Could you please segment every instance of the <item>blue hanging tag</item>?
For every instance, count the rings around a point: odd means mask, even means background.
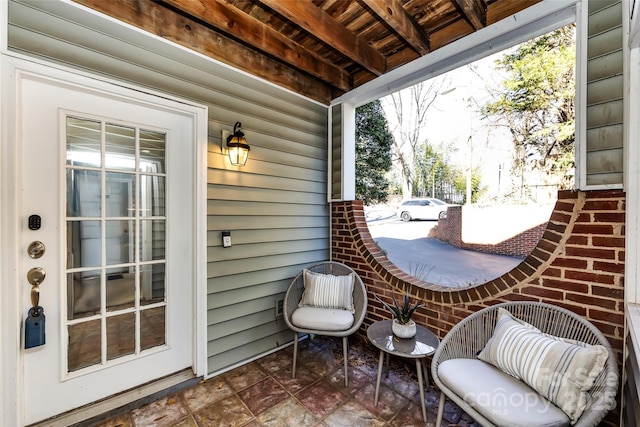
[[[28,316],[25,322],[25,349],[40,346],[45,344],[45,317],[43,308],[40,306],[30,308]]]

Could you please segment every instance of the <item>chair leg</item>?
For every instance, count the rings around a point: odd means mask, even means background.
[[[298,332],[294,332],[294,344],[293,357],[292,378],[295,378],[296,368],[297,356],[298,346],[298,342],[299,336]]]
[[[436,423],[436,427],[440,427],[442,421],[444,409],[445,401],[445,393],[441,392],[437,417]]]
[[[348,345],[348,341],[347,337],[343,337],[343,351],[344,365],[344,369],[345,387],[348,387],[348,365],[347,361]]]

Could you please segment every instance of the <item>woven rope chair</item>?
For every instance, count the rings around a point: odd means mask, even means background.
[[[294,331],[294,346],[293,359],[292,378],[295,378],[298,346],[298,341],[301,334],[312,334],[324,336],[331,336],[342,337],[343,345],[344,368],[345,386],[348,386],[347,354],[348,348],[348,342],[347,337],[357,331],[360,327],[365,317],[367,305],[366,289],[362,281],[356,273],[349,267],[341,263],[328,261],[317,264],[306,268],[311,272],[336,275],[347,275],[354,273],[353,301],[355,310],[353,324],[349,329],[340,331],[330,331],[306,329],[295,326],[291,321],[291,316],[298,307],[300,301],[304,290],[304,276],[302,271],[293,279],[286,293],[284,303],[284,319],[288,327]]]
[[[432,377],[441,391],[440,402],[436,426],[440,425],[444,407],[445,395],[483,426],[494,426],[491,422],[477,412],[458,395],[443,384],[438,374],[438,366],[448,359],[468,358],[475,359],[492,335],[497,321],[498,308],[502,307],[510,312],[516,317],[536,327],[545,333],[563,338],[572,339],[595,345],[602,345],[608,350],[609,356],[604,368],[595,381],[589,393],[589,402],[581,416],[573,426],[577,427],[596,426],[616,404],[615,398],[618,386],[619,374],[617,359],[604,335],[586,319],[566,309],[545,303],[531,302],[508,302],[483,309],[469,316],[453,327],[441,342],[432,359]]]

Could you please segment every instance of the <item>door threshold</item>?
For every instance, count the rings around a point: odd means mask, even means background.
[[[28,426],[29,427],[66,427],[70,426],[85,427],[95,426],[111,418],[130,411],[151,402],[196,384],[203,377],[195,377],[193,369],[189,368],[142,385],[95,402]]]

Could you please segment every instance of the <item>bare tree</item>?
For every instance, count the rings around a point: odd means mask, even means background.
[[[386,106],[385,111],[389,121],[392,125],[393,145],[392,151],[395,165],[400,168],[403,183],[402,188],[404,199],[412,196],[414,182],[417,175],[415,158],[418,147],[426,140],[423,136],[425,129],[427,114],[445,85],[447,78],[439,77],[418,84],[388,96],[384,101]]]

